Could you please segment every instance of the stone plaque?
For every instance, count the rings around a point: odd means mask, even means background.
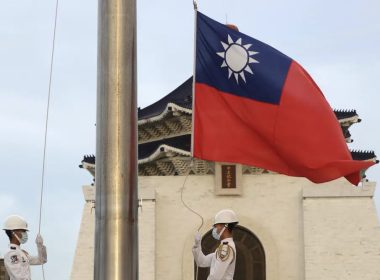
[[[222,165],[221,168],[222,184],[222,188],[225,189],[236,189],[237,185],[236,178],[236,165]]]
[[[242,167],[240,164],[226,163],[215,163],[215,195],[242,195],[242,188],[241,184],[242,180]]]

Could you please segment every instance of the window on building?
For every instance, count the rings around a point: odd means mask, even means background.
[[[265,271],[265,255],[263,247],[259,239],[254,234],[244,227],[238,226],[234,229],[233,235],[237,252],[237,259],[234,277],[234,280],[266,280]],[[214,252],[220,243],[212,237],[211,230],[203,236],[202,243],[202,249],[205,255]],[[197,268],[195,264],[195,271],[194,275],[198,274],[198,280],[206,280],[209,273],[209,268]]]

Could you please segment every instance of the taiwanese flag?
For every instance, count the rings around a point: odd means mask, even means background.
[[[360,171],[373,165],[374,161],[354,161],[345,141],[339,122],[321,91],[306,71],[295,61],[270,46],[215,21],[197,11],[196,54],[193,148],[193,157],[211,161],[239,163],[271,170],[285,175],[305,177],[316,183],[326,182],[343,176],[356,186],[360,180]]]

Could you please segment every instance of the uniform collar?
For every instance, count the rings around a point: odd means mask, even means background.
[[[16,248],[14,249],[18,249],[21,247],[18,245],[14,244],[10,243],[12,244],[9,244],[9,248],[11,249]]]
[[[226,242],[233,242],[233,238],[231,237],[227,238],[226,238],[222,240],[221,239],[221,243]]]

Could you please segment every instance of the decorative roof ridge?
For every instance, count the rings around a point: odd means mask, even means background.
[[[356,109],[333,109],[334,112],[341,113],[348,113],[357,114]]]
[[[371,160],[376,162],[377,163],[379,162],[375,153],[373,150],[365,150],[353,149],[355,150],[350,150],[352,156],[354,160]]]
[[[161,153],[168,152],[172,152],[185,156],[191,156],[191,154],[190,152],[164,144],[162,144],[157,148],[155,152],[154,152],[148,157],[138,160],[138,164],[142,164],[147,163],[153,161],[158,158]]]
[[[84,155],[82,162],[81,160],[82,165],[85,164],[95,164],[95,155]],[[82,166],[79,167],[83,168]]]
[[[180,85],[168,94],[167,94],[157,101],[143,108],[138,110],[138,119],[148,119],[155,116],[161,114],[164,110],[168,103],[174,103],[182,107],[191,109],[192,101],[192,87],[193,81],[192,77],[190,77]]]
[[[334,109],[333,111],[340,123],[347,122],[352,123],[361,122],[361,120],[358,115],[355,109]]]
[[[95,176],[95,155],[85,155],[79,166],[79,168],[80,168],[87,170],[94,178]]]
[[[160,114],[153,117],[138,120],[138,125],[142,125],[145,124],[159,121],[163,119],[168,113],[177,111],[182,112],[188,114],[192,114],[192,110],[178,105],[172,102],[169,102],[166,106],[166,107]]]

